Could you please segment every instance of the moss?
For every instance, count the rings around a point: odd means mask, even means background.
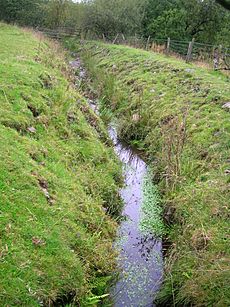
[[[228,262],[229,256],[229,237],[228,233],[229,225],[229,162],[230,152],[229,139],[230,133],[229,114],[228,110],[221,107],[230,100],[230,85],[228,76],[189,64],[179,60],[162,55],[121,46],[117,46],[92,42],[88,42],[81,46],[82,56],[88,69],[91,73],[95,86],[101,96],[100,106],[104,114],[116,117],[119,123],[119,133],[121,137],[145,150],[147,159],[153,168],[156,175],[166,208],[172,207],[174,214],[173,218],[174,224],[170,225],[167,236],[172,245],[168,253],[165,265],[165,282],[159,295],[159,302],[164,306],[168,303],[177,306],[229,306],[230,302],[229,280],[230,276]]]
[[[104,206],[116,212],[122,207],[117,194],[121,169],[112,149],[108,145],[108,137],[102,122],[88,109],[85,101],[72,87],[68,79],[70,75],[65,60],[65,55],[58,45],[39,37],[32,33],[15,27],[0,24],[0,188],[0,219],[0,257],[1,265],[0,306],[8,305],[37,306],[41,303],[48,306],[54,302],[61,304],[70,300],[83,306],[91,296],[104,294],[106,282],[114,267],[114,257],[112,249],[112,242],[116,232],[116,221],[105,213]]]

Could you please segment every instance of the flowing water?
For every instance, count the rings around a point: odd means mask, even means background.
[[[124,221],[119,225],[117,240],[114,246],[118,253],[117,264],[119,275],[116,283],[111,290],[111,294],[113,302],[113,306],[118,307],[141,307],[154,306],[154,299],[159,289],[162,282],[163,267],[162,244],[162,240],[155,238],[152,234],[147,234],[142,231],[140,226],[142,221],[142,206],[144,198],[143,191],[144,182],[146,178],[148,170],[147,166],[135,150],[118,140],[116,129],[113,125],[109,129],[109,134],[114,144],[114,150],[123,164],[123,173],[125,180],[125,186],[120,192],[122,198],[124,202],[124,207],[123,214],[125,217]],[[70,63],[73,68],[79,72],[79,76],[81,80],[85,78],[86,72],[78,59]],[[98,114],[96,104],[89,100],[90,107]]]
[[[116,285],[112,288],[111,293],[114,302],[114,306],[119,307],[123,306],[128,307],[151,306],[155,306],[153,302],[155,296],[158,291],[162,281],[163,266],[162,249],[162,244],[161,240],[155,238],[150,234],[143,234],[140,226],[142,217],[141,210],[141,206],[143,202],[143,186],[147,173],[147,166],[145,163],[133,149],[118,141],[116,130],[114,127],[109,129],[110,136],[114,143],[114,147],[116,152],[123,164],[123,172],[125,180],[125,186],[120,192],[125,204],[123,214],[126,218],[120,225],[118,232],[118,237],[115,246],[119,255],[117,261],[120,273]]]

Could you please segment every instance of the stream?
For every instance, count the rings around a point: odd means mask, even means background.
[[[151,234],[143,234],[140,227],[142,216],[141,207],[143,200],[143,186],[147,173],[148,168],[145,163],[134,150],[118,140],[115,127],[110,127],[109,132],[110,136],[113,141],[115,150],[123,165],[123,175],[125,179],[125,186],[120,192],[122,198],[125,204],[123,214],[127,218],[120,225],[118,232],[118,237],[115,246],[119,255],[117,260],[118,268],[120,272],[116,285],[111,289],[111,293],[115,307],[125,306],[126,307],[155,306],[153,302],[161,284],[163,271],[162,241],[153,237]]]
[[[115,151],[117,155],[122,162],[123,168],[123,174],[125,182],[124,188],[119,192],[124,202],[124,206],[123,213],[124,219],[119,225],[117,237],[114,247],[117,251],[117,266],[119,275],[115,284],[110,291],[114,307],[155,307],[154,299],[162,283],[163,269],[162,240],[155,237],[149,233],[143,232],[141,228],[142,218],[143,220],[142,205],[144,200],[143,189],[145,180],[148,180],[147,174],[149,169],[146,164],[135,150],[119,140],[117,134],[116,125],[110,125],[108,129],[110,137],[113,142]],[[79,59],[69,63],[76,72],[77,70],[81,81],[86,78],[86,72]],[[91,107],[98,115],[97,106],[94,101],[88,100]]]

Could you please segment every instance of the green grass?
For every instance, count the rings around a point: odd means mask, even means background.
[[[100,120],[91,111],[82,97],[73,89],[69,80],[71,75],[65,62],[65,55],[57,45],[20,28],[0,24],[0,195],[0,263],[1,267],[0,280],[0,306],[38,306],[40,301],[47,306],[55,302],[67,301],[72,298],[76,305],[87,306],[95,297],[104,295],[107,282],[114,267],[114,256],[112,250],[112,241],[116,232],[116,219],[105,213],[106,209],[116,216],[121,207],[117,191],[120,184],[121,168],[111,148],[104,144],[108,143],[106,130]]]
[[[154,179],[158,184],[163,198],[165,218],[168,222],[167,240],[172,243],[165,261],[165,282],[159,295],[158,300],[159,305],[182,306],[218,306],[222,307],[230,305],[230,277],[229,262],[230,258],[229,239],[229,224],[230,174],[230,130],[229,111],[221,106],[230,101],[230,87],[229,78],[221,73],[198,67],[170,57],[127,47],[90,42],[80,46],[73,41],[68,41],[65,46],[80,51],[100,96],[100,107],[105,118],[116,117],[119,124],[119,131],[120,137],[133,144],[146,152],[146,157],[154,171]]]

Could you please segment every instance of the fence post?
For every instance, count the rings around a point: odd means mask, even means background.
[[[135,32],[134,41],[134,46],[136,49],[137,45],[137,36]]]
[[[214,50],[214,56],[213,60],[214,70],[218,70],[220,65],[220,61],[222,52],[222,45],[219,45],[219,47],[216,47]]]
[[[169,37],[167,41],[166,53],[169,54],[170,50],[170,43],[171,41]]]
[[[153,50],[155,53],[156,49],[155,46],[156,48],[156,45],[154,39],[152,43],[151,50]]]
[[[150,50],[149,49],[150,35],[147,40],[146,46],[146,50]]]
[[[187,63],[190,62],[190,61],[192,57],[192,51],[195,40],[195,38],[193,38],[191,42],[189,42],[188,50],[186,58],[186,61]]]
[[[113,44],[115,44],[119,35],[118,33],[113,41]]]
[[[218,62],[219,60],[218,65],[220,65],[222,55],[222,51],[223,47],[222,45],[219,45],[218,52]]]
[[[102,34],[103,38],[104,43],[106,40],[104,33]]]

